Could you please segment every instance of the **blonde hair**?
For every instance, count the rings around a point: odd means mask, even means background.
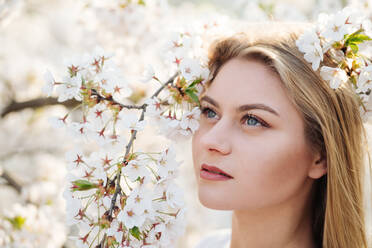
[[[313,219],[312,228],[314,241],[318,247],[331,248],[367,248],[367,239],[363,191],[364,179],[364,158],[368,153],[365,130],[359,111],[358,100],[350,87],[345,86],[334,90],[320,77],[319,73],[313,71],[310,64],[304,60],[303,55],[296,46],[295,42],[307,24],[271,23],[264,26],[260,23],[258,29],[256,24],[246,30],[231,37],[216,40],[210,48],[208,65],[211,72],[210,77],[206,84],[206,88],[210,85],[224,63],[233,58],[242,58],[260,61],[266,65],[279,75],[290,99],[302,115],[305,125],[305,135],[311,148],[321,153],[326,160],[327,166],[327,174],[316,180],[313,187]],[[332,61],[329,57],[324,57],[323,65],[333,66]],[[368,168],[371,169],[371,165],[368,159]],[[265,30],[265,34],[261,30]]]

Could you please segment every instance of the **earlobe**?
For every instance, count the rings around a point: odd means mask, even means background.
[[[322,156],[313,162],[309,169],[309,171],[308,175],[310,178],[317,179],[321,177],[327,173],[327,162],[326,157]]]

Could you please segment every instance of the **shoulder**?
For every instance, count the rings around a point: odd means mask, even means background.
[[[231,233],[231,229],[221,229],[213,231],[205,236],[195,247],[196,248],[224,248],[228,246],[230,242]]]

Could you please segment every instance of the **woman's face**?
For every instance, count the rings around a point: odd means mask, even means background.
[[[234,58],[223,65],[210,86],[201,98],[202,114],[200,120],[200,127],[193,136],[192,145],[193,159],[200,201],[206,207],[222,210],[257,209],[282,203],[303,193],[311,186],[313,181],[309,174],[312,167],[317,159],[306,142],[304,135],[304,124],[300,114],[291,102],[282,85],[280,78],[263,64],[257,61]],[[215,177],[219,176],[201,170],[202,164],[218,167],[233,178],[221,177],[228,180],[214,180],[206,179],[204,175]]]

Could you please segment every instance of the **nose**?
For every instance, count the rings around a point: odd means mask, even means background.
[[[200,140],[201,144],[204,149],[206,149],[211,152],[216,152],[225,155],[229,154],[231,151],[231,142],[232,136],[231,127],[228,122],[228,120],[220,119],[220,120],[208,129],[201,135]]]

